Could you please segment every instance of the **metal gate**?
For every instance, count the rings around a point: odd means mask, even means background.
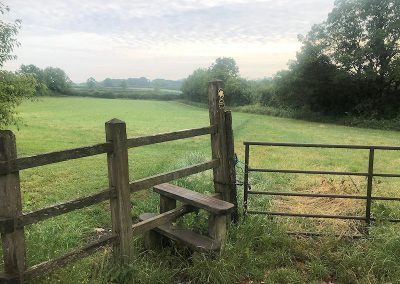
[[[373,177],[384,177],[389,178],[400,177],[400,174],[388,173],[374,173],[374,156],[376,150],[391,151],[400,151],[400,146],[373,146],[351,145],[308,144],[290,143],[258,142],[244,142],[245,148],[244,190],[244,217],[248,214],[261,214],[273,216],[301,217],[306,218],[325,218],[364,221],[368,228],[372,222],[377,220],[371,216],[371,211],[372,201],[384,200],[387,201],[400,201],[400,197],[393,197],[373,196]],[[369,150],[368,168],[368,172],[346,172],[330,171],[308,170],[280,169],[254,168],[250,166],[250,146],[275,147],[319,148]],[[262,191],[252,189],[249,185],[249,176],[251,172],[294,174],[309,174],[313,175],[317,174],[330,175],[362,176],[367,178],[366,195],[361,195],[324,194],[315,193],[293,192]],[[317,214],[305,214],[285,212],[276,212],[252,210],[249,206],[248,200],[250,195],[287,196],[317,198],[337,198],[360,200],[365,200],[365,216],[359,216],[325,215]],[[395,222],[400,222],[400,219],[387,219],[384,221]],[[318,233],[305,233],[311,235],[318,235]]]

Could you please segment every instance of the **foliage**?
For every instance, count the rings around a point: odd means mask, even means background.
[[[225,57],[223,58],[217,58],[215,62],[208,69],[197,69],[183,82],[181,90],[185,99],[196,102],[206,103],[208,99],[207,88],[208,90],[208,82],[215,79],[222,80],[225,84],[225,92],[230,95],[225,97],[225,103],[232,106],[235,105],[244,105],[250,103],[251,99],[250,83],[244,79],[239,77],[239,70],[234,59]]]
[[[184,81],[181,88],[182,93],[184,98],[192,101],[206,103],[208,100],[208,96],[207,91],[208,87],[208,83],[211,79],[211,75],[207,69],[197,69],[186,79]]]
[[[177,91],[173,90],[156,90],[149,88],[122,88],[117,87],[109,88],[102,87],[97,84],[95,88],[91,88],[75,86],[70,89],[66,95],[80,97],[91,97],[111,99],[115,99],[119,98],[126,99],[153,100],[165,100],[165,101],[181,99],[181,93]]]
[[[1,70],[0,73],[0,126],[1,128],[5,126],[13,124],[17,124],[20,120],[15,109],[24,99],[28,98],[32,98],[34,94],[36,85],[36,81],[33,76],[29,75],[21,74],[14,74],[14,73]]]
[[[25,98],[30,98],[34,95],[35,89],[38,86],[35,79],[32,75],[16,74],[2,70],[0,70],[0,128],[12,124],[17,124],[20,120],[15,109]],[[17,33],[21,26],[19,20],[10,23],[0,19],[0,67],[2,67],[5,61],[16,58],[16,56],[12,55],[13,49],[19,45],[16,38]],[[9,8],[0,2],[0,15],[3,15],[10,10]]]
[[[383,117],[390,118],[396,116],[400,108],[400,102],[398,98],[400,94],[400,2],[396,0],[337,0],[333,10],[326,21],[313,27],[306,37],[300,37],[303,47],[296,60],[290,64],[289,71],[278,73],[274,81],[276,98],[275,106],[288,106],[295,109],[306,109],[324,114],[337,115],[343,116],[347,113],[372,117]]]
[[[44,69],[44,71],[45,81],[48,88],[50,90],[54,92],[61,93],[65,93],[70,89],[71,85],[72,82],[63,70],[59,68],[52,67],[48,67]]]
[[[87,79],[86,83],[88,88],[91,89],[95,88],[97,84],[97,81],[92,77],[91,77]]]
[[[209,68],[209,70],[213,79],[217,79],[221,80],[225,82],[232,78],[237,78],[239,75],[239,69],[234,59],[226,57],[221,57],[223,58],[217,58],[215,62]]]
[[[128,85],[126,80],[122,80],[120,86],[122,89],[127,89]]]
[[[118,87],[125,88],[146,88],[163,89],[176,90],[180,90],[182,84],[182,80],[174,80],[158,79],[150,80],[144,77],[139,77],[141,78],[137,78],[117,79],[107,78],[102,81],[96,82],[96,86],[100,87],[113,88]],[[87,85],[87,84],[81,82],[80,86]]]
[[[36,66],[32,64],[28,65],[21,65],[20,70],[19,68],[18,73],[23,74],[28,74],[32,75],[35,79],[37,83],[36,88],[36,95],[47,95],[48,93],[48,88],[46,84],[46,76],[43,70]]]
[[[19,46],[19,43],[16,38],[18,31],[21,27],[21,20],[16,20],[13,22],[8,22],[0,18],[0,67],[3,67],[4,62],[10,60],[17,58],[12,53],[14,48]],[[0,15],[3,15],[9,11],[9,7],[4,4],[0,2]]]

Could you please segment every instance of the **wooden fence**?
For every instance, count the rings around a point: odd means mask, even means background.
[[[237,204],[236,197],[236,179],[234,165],[234,156],[231,113],[224,110],[223,99],[223,81],[211,81],[209,85],[209,108],[210,126],[136,138],[127,138],[125,122],[115,119],[105,123],[106,142],[96,145],[26,157],[17,157],[15,136],[11,131],[5,130],[0,131],[0,227],[2,242],[4,265],[4,272],[0,274],[0,282],[22,283],[94,252],[99,248],[108,245],[113,245],[113,252],[118,259],[123,262],[128,262],[132,254],[131,241],[133,236],[143,233],[191,211],[191,207],[183,206],[138,223],[132,225],[130,194],[163,183],[212,169],[215,192],[220,193],[222,199]],[[22,212],[19,171],[50,164],[97,155],[107,153],[109,187],[95,194],[27,213]],[[24,227],[66,213],[102,202],[110,200],[110,209],[112,220],[112,233],[96,241],[74,250],[62,256],[27,268],[26,263],[26,251]],[[211,135],[212,158],[210,161],[129,182],[128,149],[135,147],[194,137],[203,135]],[[233,219],[237,218],[237,210],[232,215]]]

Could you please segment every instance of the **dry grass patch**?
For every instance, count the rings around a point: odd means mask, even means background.
[[[302,197],[284,197],[280,198],[274,198],[271,204],[272,211],[282,212],[308,214],[334,215],[347,216],[363,216],[365,209],[365,200],[359,200],[338,198]],[[288,221],[291,228],[302,231],[308,231],[312,229],[318,232],[329,231],[342,235],[350,235],[357,234],[363,229],[364,225],[362,221],[352,220],[328,219],[314,219],[292,218]],[[301,187],[295,188],[294,191],[309,193],[361,195],[363,194],[360,189],[364,188],[362,184],[350,178],[338,180],[333,179],[321,178],[319,182],[314,185],[307,188]]]

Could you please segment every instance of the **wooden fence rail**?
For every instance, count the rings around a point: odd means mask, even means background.
[[[195,211],[193,207],[187,205],[168,211],[136,224],[132,224],[130,194],[160,184],[208,170],[214,170],[214,179],[216,191],[226,196],[228,201],[237,192],[227,192],[232,189],[234,176],[233,153],[233,140],[231,129],[231,115],[218,105],[221,99],[218,95],[222,88],[222,81],[210,82],[209,94],[210,106],[210,126],[128,139],[126,135],[126,124],[122,121],[114,119],[106,123],[106,143],[26,157],[17,158],[15,135],[10,131],[0,130],[0,230],[2,238],[2,242],[4,265],[4,273],[0,273],[0,283],[22,283],[94,252],[99,248],[109,244],[114,246],[113,250],[116,257],[123,262],[128,261],[132,253],[131,244],[131,236],[140,234],[173,220],[183,215]],[[40,209],[32,212],[22,213],[19,171],[31,168],[92,156],[107,153],[109,187],[97,193],[70,201]],[[27,268],[24,227],[57,216],[103,202],[109,200],[112,220],[112,233],[82,247],[54,259]],[[211,135],[212,151],[212,160],[202,163],[140,179],[132,182],[129,181],[128,149],[136,147],[200,136]],[[227,112],[228,120],[224,118]],[[225,128],[231,132],[226,133]],[[231,135],[228,139],[225,135]]]

